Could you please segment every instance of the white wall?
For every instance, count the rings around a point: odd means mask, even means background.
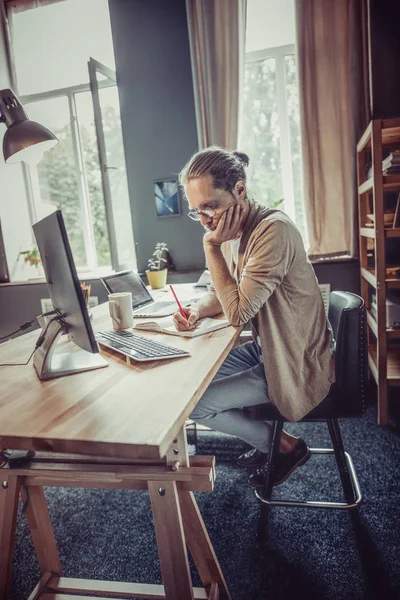
[[[246,52],[251,52],[284,45],[295,44],[295,29],[294,0],[248,0],[247,5],[247,23],[246,46]]]
[[[31,248],[33,244],[33,233],[30,223],[22,168],[20,164],[9,165],[5,164],[1,149],[0,151],[0,216],[10,278],[13,281],[23,280],[35,276],[34,268],[25,266],[22,259],[18,257],[20,250]],[[8,71],[7,60],[3,27],[3,22],[0,22],[0,90],[10,87],[10,79]],[[0,149],[6,129],[4,125],[0,123]]]

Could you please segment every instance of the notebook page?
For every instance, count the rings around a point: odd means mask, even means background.
[[[177,331],[175,326],[163,328],[163,332],[174,335],[179,335],[183,337],[195,337],[220,329],[226,327],[230,325],[229,321],[225,319],[216,319],[207,317],[200,320],[198,326],[194,330],[186,331]]]

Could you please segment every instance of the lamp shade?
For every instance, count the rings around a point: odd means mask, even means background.
[[[45,151],[56,145],[58,141],[52,132],[45,127],[34,121],[26,120],[14,124],[9,127],[5,133],[3,140],[3,154],[6,163],[12,163],[22,161],[30,162],[31,159],[40,158]]]
[[[0,122],[4,122],[7,128],[6,132],[3,139],[3,153],[6,163],[18,162],[23,160],[27,162],[33,161],[38,162],[46,150],[57,144],[58,140],[54,134],[45,127],[34,121],[29,120],[27,115],[18,98],[11,89],[0,90]]]

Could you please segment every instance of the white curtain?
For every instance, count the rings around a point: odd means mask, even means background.
[[[218,145],[232,150],[236,149],[239,136],[239,126],[245,57],[246,11],[248,0],[186,0],[187,15],[191,56],[199,149],[212,145]]]
[[[309,256],[313,258],[355,254],[357,247],[355,232],[356,181],[355,159],[357,139],[366,123],[362,57],[362,18],[360,3],[354,0],[323,1],[319,0],[296,0],[296,18],[302,147],[304,172],[304,200],[309,242]]]

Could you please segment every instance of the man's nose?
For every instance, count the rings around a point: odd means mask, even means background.
[[[208,225],[211,221],[212,223],[212,218],[211,218],[208,216],[201,213],[200,212],[199,218],[200,216],[200,221],[203,226]]]

